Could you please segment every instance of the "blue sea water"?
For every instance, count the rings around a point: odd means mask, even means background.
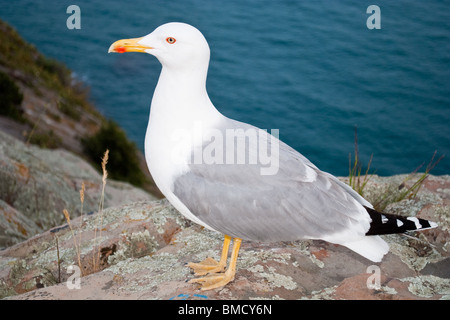
[[[263,0],[233,1],[199,0],[144,0],[126,1],[48,0],[44,1],[16,0],[12,1],[0,0],[0,17],[16,28],[21,35],[45,54],[66,63],[78,77],[90,86],[92,100],[104,115],[114,119],[124,128],[131,139],[142,149],[152,95],[160,72],[160,65],[154,57],[142,54],[107,54],[108,47],[115,40],[146,35],[159,25],[172,21],[182,21],[196,26],[206,37],[212,50],[207,86],[211,99],[218,109],[227,116],[267,129],[279,129],[281,139],[305,155],[321,169],[337,175],[348,175],[348,155],[354,151],[354,129],[357,125],[360,157],[365,164],[373,153],[372,170],[381,175],[387,175],[411,172],[424,162],[428,162],[435,151],[446,156],[431,173],[450,174],[450,1],[360,0],[326,1]],[[81,10],[81,30],[69,30],[66,26],[67,6],[77,4]],[[381,29],[368,30],[366,8],[373,3],[381,8]]]

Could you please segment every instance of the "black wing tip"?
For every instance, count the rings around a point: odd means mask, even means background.
[[[371,208],[364,206],[366,210],[369,214],[372,220],[370,227],[366,235],[379,235],[388,234],[403,233],[408,231],[421,230],[433,228],[439,226],[435,223],[427,220],[414,217],[404,217],[396,215],[379,212]]]

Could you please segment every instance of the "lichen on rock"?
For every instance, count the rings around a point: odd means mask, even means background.
[[[58,236],[61,267],[76,263],[76,255],[71,234],[67,226],[56,227],[53,232],[46,232],[0,252],[0,294],[14,299],[76,297],[86,299],[120,298],[133,299],[168,299],[182,295],[192,297],[199,293],[197,285],[185,281],[196,277],[185,264],[189,262],[198,262],[208,257],[219,260],[224,236],[194,224],[185,219],[165,200],[152,201],[138,201],[105,209],[103,215],[102,233],[94,242],[93,238],[99,213],[86,215],[80,229],[82,262],[91,259],[98,251],[105,252],[106,263],[98,270],[92,270],[83,277],[83,288],[79,291],[68,291],[64,283],[57,284],[57,251],[54,243]],[[449,285],[448,220],[447,214],[450,202],[448,193],[436,191],[450,189],[450,176],[435,177],[423,186],[418,199],[405,201],[401,206],[410,205],[414,214],[438,222],[440,227],[408,235],[382,236],[390,244],[391,250],[378,265],[381,275],[381,287],[378,291],[367,287],[367,267],[374,263],[343,247],[317,240],[271,243],[257,243],[243,242],[237,264],[237,272],[234,280],[225,287],[203,293],[210,299],[445,299],[449,297],[448,289]],[[80,217],[72,220],[73,226],[80,226]],[[376,180],[389,183],[390,178],[380,178]],[[63,282],[69,275],[63,273],[61,277]]]
[[[442,295],[442,298],[446,299],[450,299],[450,279],[444,279],[431,275],[422,275],[415,277],[409,277],[400,279],[400,281],[405,282],[411,282],[408,286],[408,290],[415,295],[419,297],[426,298],[430,298],[436,295]]]
[[[158,244],[153,236],[151,236],[148,230],[144,230],[146,231],[133,233],[130,235],[123,235],[123,239],[118,243],[118,249],[113,254],[108,257],[108,264],[114,264],[119,261],[124,260],[130,258],[139,258],[152,253],[156,250]]]

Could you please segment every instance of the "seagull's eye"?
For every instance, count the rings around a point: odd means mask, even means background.
[[[170,44],[174,44],[176,41],[176,39],[172,37],[168,37],[167,39],[166,37],[166,42],[168,42]]]

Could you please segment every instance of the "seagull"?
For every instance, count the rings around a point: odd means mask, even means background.
[[[278,139],[276,130],[269,132],[251,125],[228,118],[220,113],[210,100],[206,88],[206,82],[210,56],[209,46],[203,34],[196,28],[185,23],[171,22],[160,26],[144,37],[119,40],[111,45],[108,52],[142,52],[155,56],[163,66],[151,103],[149,120],[145,138],[145,157],[150,172],[157,186],[172,205],[183,215],[195,223],[224,235],[224,244],[219,262],[210,257],[201,262],[188,264],[198,277],[189,281],[199,284],[202,291],[222,287],[234,280],[241,241],[269,242],[317,239],[344,246],[374,262],[380,262],[390,247],[379,235],[437,227],[436,223],[414,217],[404,217],[378,212],[372,205],[349,186],[334,176],[319,169],[304,156]],[[227,268],[229,247],[233,240],[233,246],[229,263]]]

